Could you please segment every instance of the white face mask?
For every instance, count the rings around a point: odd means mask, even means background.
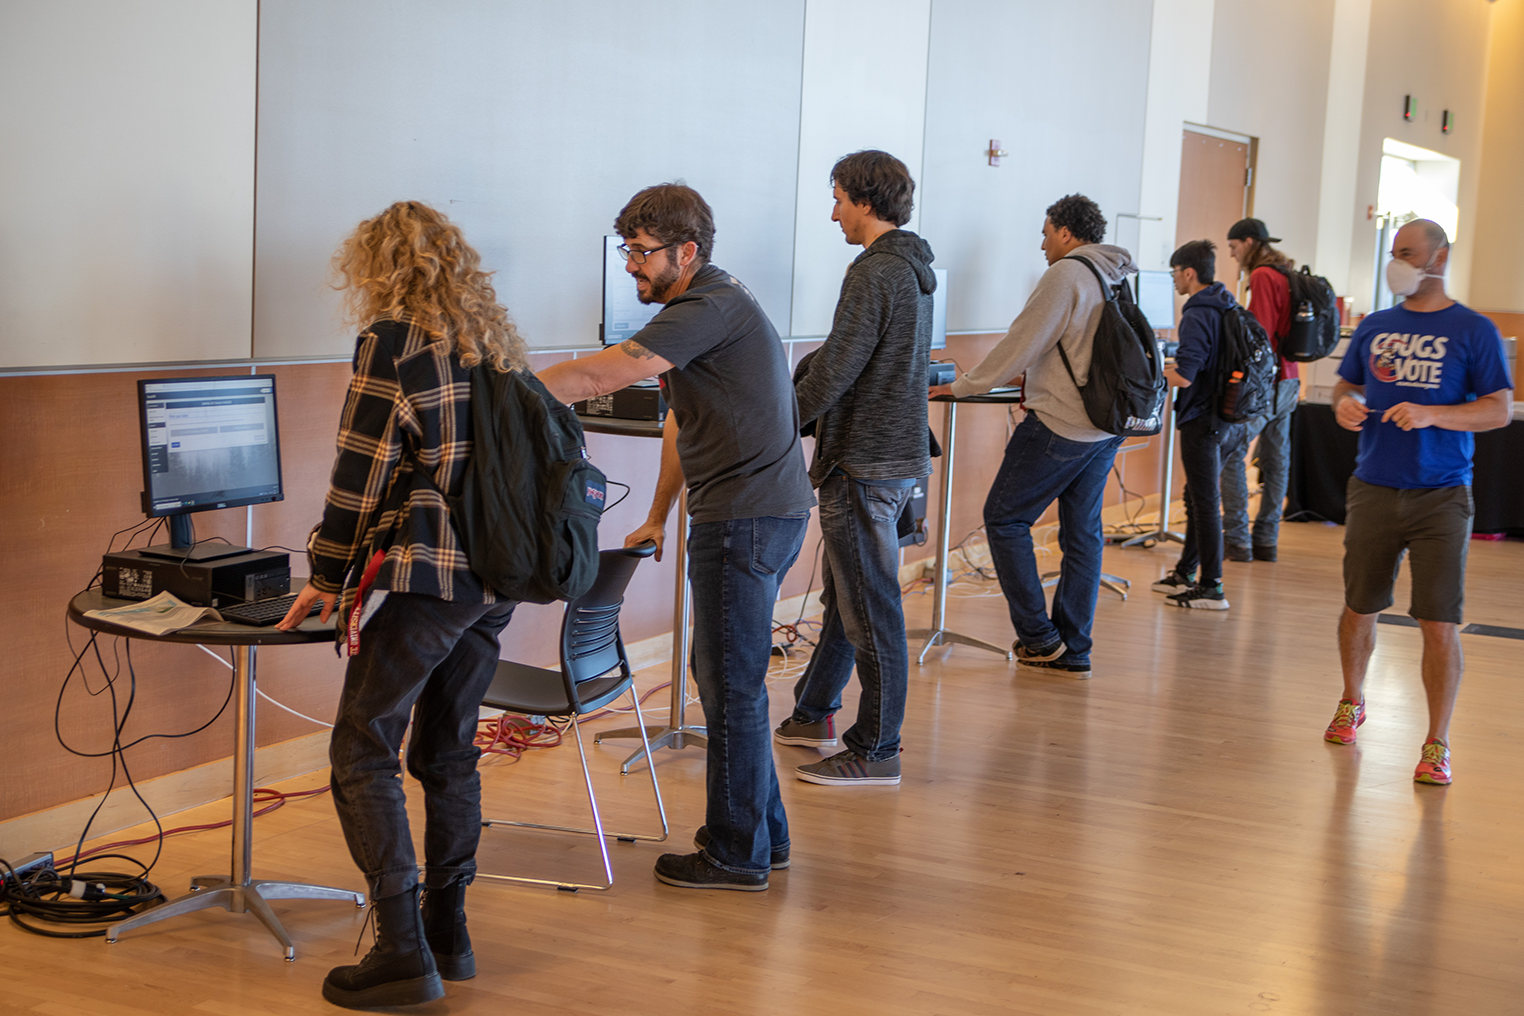
[[[1443,278],[1443,274],[1432,274],[1428,272],[1438,254],[1437,250],[1435,256],[1421,269],[1408,262],[1396,259],[1391,260],[1386,267],[1386,278],[1389,289],[1395,297],[1401,298],[1409,296],[1416,292],[1425,278]]]

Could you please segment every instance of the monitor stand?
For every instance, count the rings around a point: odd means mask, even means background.
[[[169,515],[170,543],[150,546],[141,549],[139,553],[146,556],[185,562],[200,562],[245,554],[250,552],[249,548],[216,541],[205,541],[198,543],[193,540],[189,515]]]

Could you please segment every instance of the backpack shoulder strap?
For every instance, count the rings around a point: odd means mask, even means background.
[[[1108,302],[1114,298],[1115,294],[1096,267],[1088,258],[1070,255],[1059,260],[1075,260],[1085,265],[1094,276],[1103,293],[1103,298]]]

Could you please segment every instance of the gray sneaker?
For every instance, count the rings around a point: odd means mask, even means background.
[[[799,779],[808,782],[825,785],[899,785],[901,778],[901,766],[898,754],[882,761],[868,761],[848,749],[818,762],[797,767],[796,772]]]
[[[838,745],[838,739],[834,727],[834,714],[819,722],[814,723],[800,722],[791,716],[783,721],[774,733],[774,739],[778,744],[811,747],[833,747]]]

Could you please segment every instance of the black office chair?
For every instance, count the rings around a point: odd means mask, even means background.
[[[608,890],[614,881],[606,838],[660,842],[668,837],[668,824],[654,768],[647,764],[663,832],[659,835],[604,832],[580,732],[580,717],[600,709],[626,692],[630,695],[648,761],[652,757],[639,701],[619,630],[619,614],[625,590],[639,561],[654,554],[655,544],[649,542],[635,548],[601,551],[598,574],[590,591],[567,605],[561,628],[560,670],[544,669],[501,660],[483,703],[513,713],[571,718],[593,819],[593,829],[484,818],[483,826],[505,825],[592,835],[598,839],[606,881],[601,885],[478,872],[478,878],[554,886],[571,892],[580,889]]]

